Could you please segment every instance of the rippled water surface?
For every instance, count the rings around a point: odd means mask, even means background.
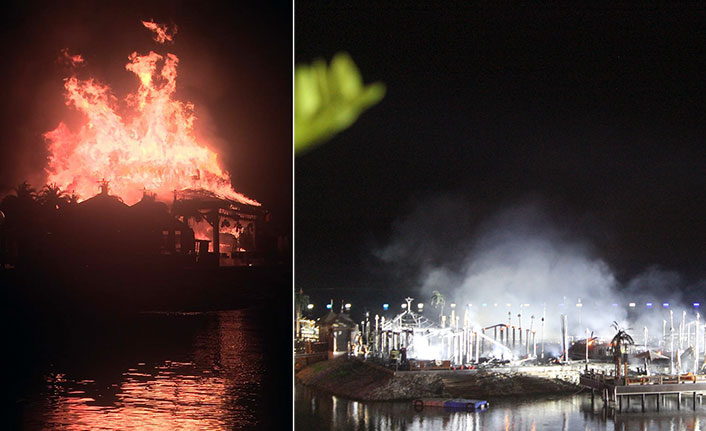
[[[40,430],[192,430],[269,429],[272,424],[264,407],[275,398],[272,393],[272,382],[267,379],[270,363],[263,348],[266,341],[252,310],[199,313],[143,313],[108,324],[79,326],[74,322],[69,330],[63,329],[46,336],[48,347],[38,353],[40,360],[33,368],[38,369],[40,376],[24,397],[16,402],[21,406],[20,421],[23,429]],[[50,339],[54,337],[59,338],[53,346]]]
[[[295,395],[295,417],[296,429],[304,431],[333,430],[379,431],[406,430],[509,430],[520,431],[551,430],[644,430],[697,431],[706,429],[706,405],[697,405],[696,411],[692,410],[690,402],[682,401],[682,410],[677,410],[676,399],[668,400],[660,412],[652,411],[641,413],[640,402],[633,402],[628,412],[618,413],[611,409],[605,412],[599,400],[592,406],[590,395],[584,394],[562,397],[539,397],[524,399],[507,399],[491,400],[491,406],[487,411],[470,413],[446,411],[438,408],[427,408],[416,412],[411,402],[384,402],[366,403],[347,400],[297,385]],[[653,407],[654,399],[648,405]]]

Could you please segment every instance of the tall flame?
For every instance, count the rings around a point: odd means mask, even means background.
[[[196,139],[194,131],[195,118],[193,105],[175,99],[178,58],[173,54],[161,55],[151,51],[148,55],[130,54],[126,69],[139,77],[139,87],[120,104],[108,86],[91,79],[81,80],[74,75],[65,80],[66,104],[84,114],[87,121],[74,132],[63,122],[44,135],[49,144],[48,183],[55,183],[65,190],[75,192],[83,199],[95,195],[101,178],[109,181],[112,192],[129,204],[139,201],[145,188],[163,199],[170,199],[174,190],[205,189],[220,196],[255,206],[259,203],[233,190],[227,173],[218,165],[217,154]],[[146,21],[145,26],[153,30]]]

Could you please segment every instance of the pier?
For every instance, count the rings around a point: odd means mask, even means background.
[[[697,404],[702,405],[703,396],[706,391],[706,375],[695,375],[690,373],[683,375],[666,375],[631,377],[615,379],[615,377],[590,371],[581,375],[579,381],[580,385],[591,390],[592,402],[597,392],[605,403],[613,402],[617,404],[618,411],[622,411],[624,402],[629,409],[632,398],[636,397],[640,399],[642,411],[646,411],[647,396],[655,398],[655,407],[658,412],[666,396],[676,396],[678,401],[677,408],[681,409],[682,399],[685,395],[691,398],[692,409],[696,410]]]

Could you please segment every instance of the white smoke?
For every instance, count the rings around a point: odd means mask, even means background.
[[[427,303],[436,289],[446,296],[445,315],[450,315],[452,302],[456,304],[455,313],[463,323],[463,314],[468,310],[471,319],[484,327],[505,322],[536,330],[539,341],[542,317],[546,312],[545,335],[547,340],[554,341],[558,338],[561,314],[568,314],[570,334],[583,339],[586,330],[608,339],[615,333],[610,324],[616,321],[630,332],[638,345],[643,343],[643,327],[647,326],[650,339],[662,335],[662,322],[672,309],[682,319],[682,310],[687,311],[689,322],[695,318],[695,310],[691,304],[685,304],[680,291],[689,290],[678,273],[652,267],[623,285],[616,278],[614,272],[570,221],[556,217],[540,203],[532,202],[508,208],[480,223],[473,223],[471,207],[459,197],[445,196],[422,203],[407,217],[396,224],[391,243],[375,253],[383,261],[392,264],[400,274],[414,274],[405,281],[419,287],[419,298]],[[440,311],[427,307],[429,318],[437,319]]]

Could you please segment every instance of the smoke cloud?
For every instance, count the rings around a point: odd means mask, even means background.
[[[565,216],[559,216],[538,200],[508,207],[477,223],[469,204],[460,197],[446,196],[421,202],[409,215],[395,224],[393,236],[389,244],[374,253],[377,257],[391,266],[398,275],[411,274],[405,281],[419,288],[419,302],[428,302],[436,289],[446,297],[445,315],[449,316],[452,302],[456,304],[455,313],[462,325],[466,309],[472,321],[485,327],[497,324],[508,323],[540,331],[542,316],[546,314],[545,331],[548,339],[559,337],[560,315],[567,314],[571,334],[583,339],[587,329],[597,335],[610,338],[614,333],[611,325],[614,320],[629,330],[636,342],[641,343],[646,326],[650,338],[661,336],[665,319],[669,320],[669,309],[680,316],[677,326],[682,318],[682,310],[687,312],[687,323],[695,318],[695,307],[687,302],[683,292],[695,292],[704,287],[704,282],[689,286],[678,273],[656,267],[649,268],[626,283],[619,282],[613,269],[601,256],[588,239],[589,235]],[[427,316],[436,320],[441,311],[428,307]]]

